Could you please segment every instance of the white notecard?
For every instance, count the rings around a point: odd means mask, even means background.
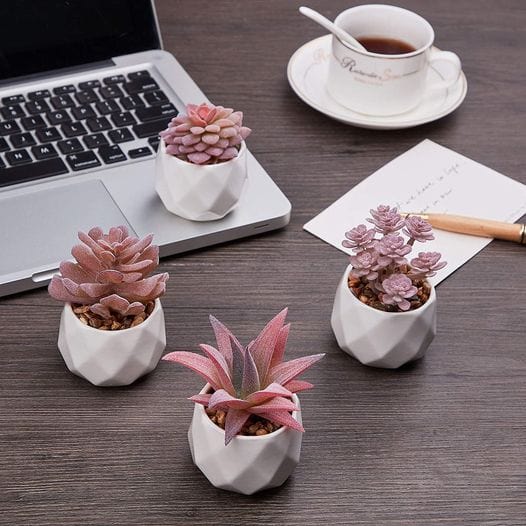
[[[526,213],[526,186],[466,157],[426,139],[375,172],[348,192],[313,219],[304,225],[304,229],[348,254],[352,251],[341,246],[345,232],[361,223],[366,224],[365,218],[370,216],[369,210],[383,204],[398,207],[399,211],[419,213],[448,213],[510,222],[514,222]],[[471,258],[489,243],[491,239],[447,232],[434,229],[435,240],[424,243],[415,243],[411,257],[422,251],[440,251],[449,264],[430,280],[436,285]]]

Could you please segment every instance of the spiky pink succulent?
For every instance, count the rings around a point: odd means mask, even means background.
[[[165,273],[148,276],[159,264],[159,248],[151,244],[154,236],[151,234],[142,239],[129,235],[126,226],[112,227],[106,235],[100,227],[93,228],[86,234],[82,232],[77,233],[81,243],[73,247],[71,253],[77,262],[63,261],[60,265],[60,275],[53,276],[48,288],[50,295],[57,300],[74,304],[89,305],[92,312],[104,318],[110,318],[114,312],[122,316],[142,314],[147,303],[156,299],[164,293],[169,274]]]
[[[186,113],[182,112],[172,119],[167,129],[159,133],[166,145],[166,153],[176,156],[181,159],[196,164],[211,164],[231,160],[237,156],[239,145],[249,136],[251,129],[242,125],[243,116],[242,112],[220,106],[215,106],[204,103],[199,105],[191,104],[186,105]]]
[[[410,302],[406,299],[413,297],[418,291],[417,287],[413,285],[412,280],[407,276],[403,274],[394,274],[382,281],[381,286],[384,292],[379,294],[382,302],[387,305],[397,305],[401,311],[408,311],[410,307]]]
[[[414,302],[412,307],[404,294],[414,291],[407,283],[429,291],[429,286],[424,286],[425,279],[433,276],[448,263],[441,261],[441,254],[437,252],[420,252],[417,257],[408,262],[406,257],[413,249],[414,242],[424,242],[434,239],[431,225],[420,216],[409,216],[403,219],[396,208],[381,204],[375,209],[370,211],[372,217],[365,219],[375,227],[368,230],[363,223],[345,233],[342,245],[353,250],[354,254],[350,256],[351,269],[349,280],[349,285],[354,294],[378,309],[392,311],[418,307],[425,302],[425,298]],[[395,275],[397,280],[392,279]],[[376,237],[377,232],[380,236]],[[404,238],[403,233],[408,239]]]
[[[214,392],[192,396],[189,399],[211,409],[226,411],[225,430],[225,446],[235,437],[252,414],[257,415],[277,424],[289,427],[303,432],[303,426],[292,417],[291,412],[299,410],[292,400],[292,394],[313,387],[310,383],[296,379],[299,375],[324,356],[324,354],[311,355],[284,362],[283,358],[291,324],[284,325],[288,309],[284,309],[270,321],[257,337],[246,348],[242,346],[232,332],[214,317],[210,315],[210,321],[216,337],[217,348],[204,344],[199,345],[206,356],[184,351],[178,351],[167,354],[162,359],[182,364],[195,371],[209,383]]]

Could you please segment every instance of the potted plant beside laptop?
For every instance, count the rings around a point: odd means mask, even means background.
[[[60,275],[53,276],[48,289],[52,297],[65,303],[61,318],[58,342],[59,349],[69,370],[97,386],[114,386],[127,385],[155,368],[166,345],[164,314],[159,298],[165,291],[168,273],[149,275],[157,268],[159,261],[159,248],[152,244],[153,234],[141,239],[129,235],[126,226],[112,227],[106,235],[99,226],[92,229],[87,233],[79,232],[80,243],[72,248],[71,254],[76,261],[63,261],[60,265]]]
[[[207,221],[220,219],[230,212],[238,202],[247,178],[247,149],[244,141],[252,130],[242,125],[243,113],[229,108],[204,103],[199,105],[188,104],[185,112],[173,118],[167,129],[160,133],[161,140],[156,161],[156,173],[155,188],[164,205],[169,211],[186,219],[197,221]]]
[[[299,462],[303,428],[297,392],[313,387],[310,383],[295,378],[323,357],[323,353],[283,362],[290,324],[284,325],[287,308],[270,321],[257,338],[244,348],[230,331],[214,317],[210,316],[217,343],[217,348],[204,344],[200,346],[206,356],[180,351],[169,353],[162,359],[179,363],[197,372],[207,383],[200,393],[190,398],[195,404],[192,422],[188,434],[192,458],[194,462],[214,486],[239,493],[248,494],[283,484]]]
[[[421,243],[434,239],[431,224],[417,216],[409,216],[404,219],[395,208],[381,205],[375,210],[371,210],[372,217],[367,219],[374,227],[368,228],[364,223],[346,232],[343,246],[352,249],[353,253],[337,289],[331,319],[331,324],[340,348],[366,365],[388,368],[397,368],[408,362],[422,357],[436,333],[436,294],[433,285],[427,280],[446,265],[439,252],[420,252],[411,261],[407,259],[413,248],[415,241]]]

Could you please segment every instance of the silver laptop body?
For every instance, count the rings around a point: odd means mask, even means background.
[[[171,53],[163,51],[153,4],[148,0],[100,0],[98,16],[110,5],[121,13],[128,6],[150,13],[149,26],[155,48],[112,57],[87,66],[76,64],[58,70],[13,76],[0,81],[0,248],[0,295],[6,295],[46,285],[57,269],[60,261],[71,257],[69,252],[79,230],[86,231],[97,224],[107,230],[110,226],[125,224],[139,237],[153,232],[162,257],[283,227],[290,221],[291,204],[252,155],[248,156],[248,182],[237,208],[222,220],[209,222],[190,222],[169,213],[163,206],[154,189],[154,160],[158,139],[157,134],[184,104],[208,101]],[[4,1],[0,10],[25,3],[31,6],[61,4],[24,0]],[[94,5],[94,1],[70,0],[63,5],[71,6]],[[43,17],[55,15],[42,8],[38,24],[44,24]],[[102,38],[107,38],[114,27],[109,23]],[[18,66],[8,67],[4,70],[18,71]],[[139,23],[143,23],[144,14],[139,12]],[[250,126],[250,116],[245,116],[246,124]],[[69,33],[73,39],[78,30]]]

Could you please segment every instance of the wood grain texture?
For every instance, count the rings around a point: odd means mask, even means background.
[[[466,101],[455,113],[438,122],[407,130],[384,132],[358,129],[335,122],[309,108],[294,95],[286,82],[286,63],[295,49],[322,31],[296,12],[300,2],[279,0],[249,1],[157,0],[165,47],[176,55],[212,101],[244,110],[246,123],[254,129],[249,146],[293,203],[292,221],[285,230],[163,260],[161,269],[172,273],[164,303],[167,322],[168,350],[195,349],[197,343],[213,339],[206,316],[211,312],[231,326],[245,342],[281,307],[289,304],[292,327],[288,356],[326,351],[326,359],[306,375],[317,387],[301,396],[306,432],[300,465],[284,487],[250,498],[215,490],[191,463],[186,436],[193,406],[185,399],[200,388],[199,378],[173,364],[161,363],[155,372],[128,388],[95,388],[68,372],[55,346],[61,307],[42,290],[0,299],[0,523],[5,526],[246,524],[445,525],[525,526],[526,520],[526,450],[525,247],[495,241],[439,286],[439,331],[424,360],[394,372],[363,367],[338,349],[329,325],[334,290],[347,261],[342,253],[301,231],[304,223],[376,169],[427,137],[525,183],[526,53],[526,4],[520,0],[446,0],[436,1],[398,0],[397,4],[418,11],[435,25],[438,46],[459,53],[470,86]],[[331,17],[357,1],[312,0],[308,4]]]

